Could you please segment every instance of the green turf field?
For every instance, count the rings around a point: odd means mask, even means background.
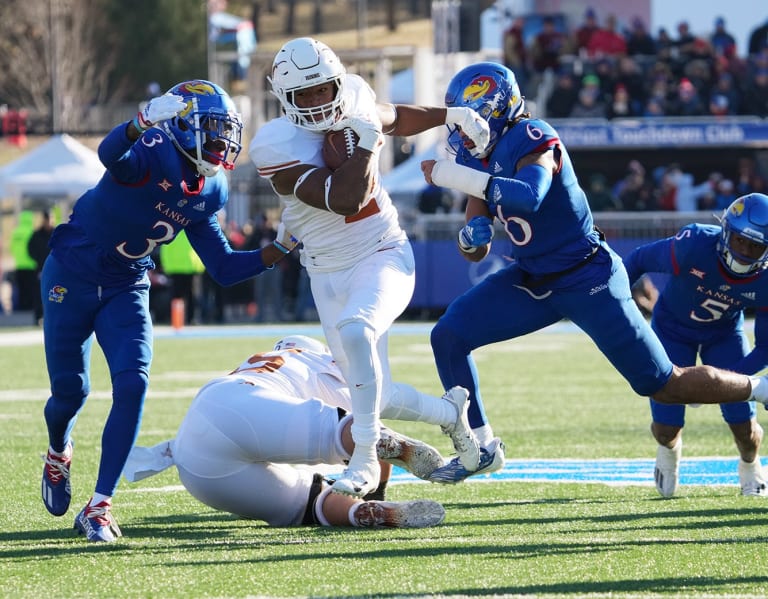
[[[275,529],[212,511],[182,491],[174,469],[135,484],[122,482],[114,501],[114,511],[125,537],[110,545],[90,544],[75,536],[71,520],[88,499],[94,486],[102,425],[111,403],[101,350],[94,348],[93,391],[75,429],[76,448],[72,472],[73,506],[63,518],[50,517],[40,499],[41,456],[47,444],[42,412],[48,387],[41,344],[8,345],[9,333],[0,332],[0,478],[0,597],[364,597],[499,596],[632,597],[751,597],[768,595],[768,501],[740,496],[735,486],[683,486],[675,500],[661,500],[651,486],[506,482],[455,485],[403,484],[390,486],[389,499],[430,498],[443,502],[448,516],[439,528],[417,530]],[[582,333],[543,331],[526,338],[485,348],[476,354],[487,412],[495,431],[506,442],[507,458],[654,458],[646,400],[635,395]],[[268,348],[276,339],[273,329],[254,329],[254,335],[230,337],[157,336],[151,385],[138,444],[150,445],[173,436],[196,388],[211,377],[229,371],[251,352]],[[391,337],[391,360],[396,377],[438,394],[439,386],[428,342],[428,330]],[[735,447],[716,407],[688,410],[684,456],[736,456]],[[422,438],[448,455],[451,442],[432,425],[388,422],[400,431]]]

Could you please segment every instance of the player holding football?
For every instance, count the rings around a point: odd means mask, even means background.
[[[345,472],[332,486],[336,492],[362,497],[375,487],[380,472],[375,450],[379,435],[379,411],[382,401],[391,391],[391,378],[387,352],[387,333],[392,323],[406,309],[415,287],[414,260],[410,243],[399,224],[398,214],[380,180],[377,156],[385,135],[409,136],[446,123],[456,124],[481,147],[488,139],[488,124],[467,107],[446,108],[377,104],[373,90],[360,76],[348,74],[337,56],[325,44],[310,38],[299,38],[286,43],[275,56],[270,79],[272,90],[281,103],[284,114],[261,127],[251,142],[249,153],[261,176],[268,179],[283,203],[283,223],[304,245],[300,256],[311,280],[311,289],[328,344],[350,386],[355,449]],[[461,462],[473,469],[480,463],[477,440],[467,435],[465,391],[448,390],[444,409],[453,413],[457,424],[443,429],[450,435]],[[351,157],[333,172],[323,163],[322,152],[325,132],[351,127],[359,138]]]
[[[193,496],[210,507],[277,526],[309,525],[370,527],[375,526],[412,527],[434,526],[443,520],[444,508],[434,501],[383,502],[387,476],[373,493],[362,499],[332,492],[329,482],[319,473],[301,465],[341,465],[349,458],[353,445],[350,430],[354,415],[344,415],[350,409],[350,391],[328,349],[315,339],[295,334],[278,341],[272,350],[252,356],[229,374],[209,381],[194,398],[175,438],[150,448],[136,447],[124,472],[129,480],[139,480],[175,465],[182,483]],[[383,427],[376,447],[377,459],[404,467],[423,480],[444,461],[436,449]],[[421,395],[408,385],[396,385],[393,396],[382,401],[383,418],[420,418],[423,413],[440,410],[446,402],[440,398]]]
[[[502,224],[512,244],[514,260],[454,300],[432,330],[431,339],[440,378],[446,388],[459,385],[470,390],[469,422],[483,445],[479,473],[499,466],[495,455],[504,447],[493,435],[484,413],[471,352],[476,348],[530,333],[567,318],[586,332],[637,393],[667,404],[744,402],[748,400],[768,401],[768,380],[720,370],[708,365],[681,367],[673,364],[632,298],[626,269],[596,228],[584,193],[579,185],[568,152],[554,129],[546,122],[525,112],[524,101],[512,71],[498,63],[482,62],[465,67],[450,80],[445,98],[446,106],[472,108],[487,120],[491,131],[490,144],[480,148],[457,127],[448,138],[456,153],[455,160],[422,161],[425,181],[467,193],[466,224],[458,234],[459,251],[470,261],[480,261],[489,253],[495,218]],[[445,482],[458,482],[472,473],[455,460],[431,478]]]
[[[170,243],[182,229],[216,282],[227,286],[263,273],[297,244],[281,227],[276,243],[256,251],[234,252],[223,235],[216,214],[228,200],[227,181],[222,169],[231,170],[240,151],[242,123],[228,94],[212,82],[196,80],[179,83],[165,94],[150,101],[137,117],[114,128],[99,145],[99,155],[107,170],[97,185],[79,198],[68,222],[57,226],[50,241],[51,252],[43,268],[41,286],[45,312],[44,325],[45,353],[52,392],[44,411],[50,446],[45,459],[42,487],[42,499],[49,512],[57,517],[67,513],[71,499],[70,470],[73,445],[70,434],[89,393],[89,370],[93,333],[103,350],[110,371],[112,386],[112,407],[103,431],[101,459],[93,497],[75,518],[75,528],[91,541],[112,541],[120,534],[111,512],[111,502],[123,467],[139,430],[152,357],[152,324],[148,306],[149,292],[148,271],[155,267],[151,255],[159,245]]]
[[[768,248],[768,196],[756,192],[736,199],[723,213],[720,226],[693,224],[684,227],[674,236],[638,247],[624,259],[630,282],[635,283],[646,273],[665,273],[671,275],[654,305],[651,324],[671,359],[678,365],[695,365],[698,357],[704,363],[751,375],[768,367]],[[720,404],[720,409],[732,432],[740,457],[738,469],[742,495],[768,497],[768,491],[758,455],[764,429],[757,423],[755,401]],[[664,497],[672,497],[677,490],[682,449],[682,430],[685,419],[685,406],[664,404],[651,398],[652,433],[658,444],[654,476],[657,490]],[[755,310],[755,347],[749,352],[750,344],[743,327],[745,310]]]

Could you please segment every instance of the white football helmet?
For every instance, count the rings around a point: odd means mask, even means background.
[[[292,349],[296,349],[310,352],[318,354],[330,354],[329,348],[316,339],[302,335],[289,335],[279,340],[274,346],[273,351],[282,351]]]
[[[288,42],[278,51],[273,61],[272,76],[267,78],[272,87],[272,92],[279,100],[287,117],[297,126],[315,131],[329,130],[345,111],[343,96],[343,82],[346,71],[336,54],[326,44],[305,36]],[[332,83],[336,89],[335,97],[331,102],[320,106],[305,108],[297,107],[294,101],[294,93],[299,90],[318,85],[323,83]]]

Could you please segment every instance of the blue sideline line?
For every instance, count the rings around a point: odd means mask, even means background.
[[[535,459],[533,460],[506,460],[504,469],[499,472],[471,477],[466,482],[544,482],[567,483],[597,483],[615,485],[632,485],[645,486],[654,484],[653,474],[655,459],[556,460]],[[704,457],[683,457],[680,467],[680,485],[705,485],[738,486],[738,458]],[[391,483],[412,483],[421,481],[409,473],[399,468],[393,468]],[[762,458],[763,467],[768,467],[768,458]]]

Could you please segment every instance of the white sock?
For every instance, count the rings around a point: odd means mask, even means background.
[[[63,452],[58,452],[52,449],[49,445],[49,452],[54,456],[62,459],[71,458],[72,454],[72,447],[71,443],[67,443]]]
[[[438,425],[452,425],[456,419],[456,411],[454,406],[441,397],[433,396],[420,392],[412,386],[404,383],[395,383],[392,387],[392,392],[390,396],[382,400],[381,417],[389,419],[423,422]]]
[[[94,506],[99,504],[105,501],[111,502],[112,497],[95,492],[89,504],[89,505]]]
[[[477,437],[481,447],[487,447],[491,443],[494,438],[492,429],[489,423],[482,426],[473,429],[473,431]]]

